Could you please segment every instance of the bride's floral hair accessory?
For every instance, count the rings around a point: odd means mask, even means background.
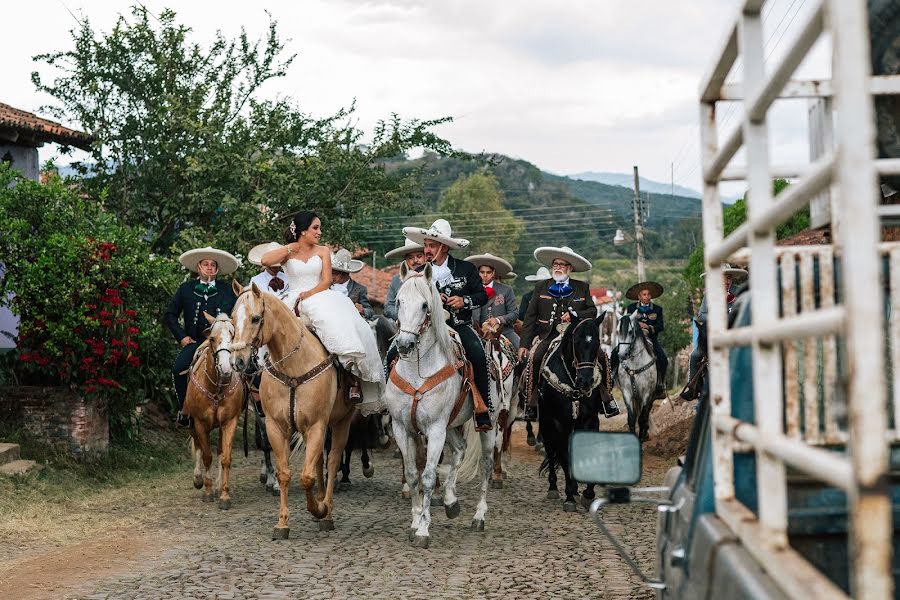
[[[296,226],[293,220],[292,220],[289,227],[289,230],[294,238],[296,239],[297,237],[296,230]]]

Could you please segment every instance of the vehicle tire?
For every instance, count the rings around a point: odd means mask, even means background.
[[[887,75],[900,73],[900,4],[895,0],[868,0],[873,75]],[[876,120],[878,153],[880,158],[900,158],[900,96],[880,96],[875,98]],[[900,191],[900,177],[892,176],[884,178],[883,182]]]

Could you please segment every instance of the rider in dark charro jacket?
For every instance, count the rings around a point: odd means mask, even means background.
[[[433,223],[429,229],[414,227],[405,227],[402,232],[410,241],[423,245],[426,258],[432,266],[432,279],[450,316],[446,324],[458,333],[467,359],[472,365],[475,385],[488,408],[488,412],[475,412],[475,424],[478,429],[488,429],[492,427],[490,414],[491,404],[487,359],[482,343],[472,326],[472,310],[486,303],[487,296],[476,267],[472,264],[450,256],[450,249],[468,247],[468,240],[453,237],[450,225],[446,220],[440,219]],[[390,366],[397,356],[396,346],[392,346],[386,357],[386,366]]]
[[[633,285],[626,293],[626,298],[637,301],[628,305],[625,310],[625,314],[630,314],[637,310],[639,314],[639,324],[646,336],[651,342],[656,356],[657,370],[657,384],[654,393],[654,399],[663,399],[667,397],[665,389],[665,381],[668,364],[668,359],[658,339],[659,334],[664,330],[663,308],[652,302],[653,298],[659,297],[663,292],[662,286],[652,281],[646,281]],[[618,347],[613,352],[611,359],[611,367],[614,374],[619,364]]]
[[[198,273],[198,279],[190,279],[181,284],[168,305],[164,317],[164,323],[182,347],[173,365],[172,372],[178,407],[176,421],[179,426],[186,427],[191,425],[191,419],[181,411],[185,400],[188,382],[186,371],[190,366],[195,352],[204,339],[204,332],[209,325],[203,315],[204,311],[214,317],[220,313],[230,314],[237,299],[227,279],[216,279],[217,274],[227,275],[237,270],[239,263],[237,259],[227,252],[208,247],[185,252],[179,258],[180,263],[187,268]]]

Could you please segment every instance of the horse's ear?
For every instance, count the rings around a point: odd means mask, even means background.
[[[233,278],[232,281],[232,289],[235,295],[235,296],[239,296],[243,291],[243,289],[241,285],[237,280]]]
[[[405,281],[407,278],[410,271],[405,260],[401,264],[399,273],[401,281]]]
[[[427,282],[430,283],[432,282],[432,264],[429,262],[428,264],[427,262],[423,271],[424,274]]]
[[[210,325],[214,324],[215,322],[215,318],[205,311],[203,311],[203,315]]]
[[[258,297],[261,296],[261,292],[255,282],[251,282],[251,289],[253,294]]]

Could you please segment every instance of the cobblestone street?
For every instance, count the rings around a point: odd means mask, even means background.
[[[541,455],[524,445],[524,430],[516,429],[509,475],[502,490],[491,489],[485,533],[470,532],[469,525],[477,499],[474,481],[460,486],[461,516],[454,520],[447,519],[442,508],[433,509],[430,549],[415,549],[406,536],[410,517],[409,502],[400,498],[400,462],[390,449],[374,453],[375,477],[364,479],[356,456],[351,470],[352,488],[335,496],[335,531],[323,533],[305,510],[294,478],[291,491],[291,538],[286,541],[271,541],[278,501],[256,480],[258,453],[238,457],[231,511],[220,511],[215,504],[202,504],[199,491],[192,490],[190,472],[183,473],[184,493],[179,493],[162,515],[151,515],[139,530],[118,532],[123,540],[150,536],[162,543],[150,544],[115,574],[79,573],[78,583],[47,597],[88,598],[495,598],[507,597],[652,598],[599,534],[581,505],[576,513],[564,513],[560,501],[546,500],[546,480],[536,475]],[[625,539],[644,568],[653,569],[655,515],[652,506],[618,506],[608,510],[611,527]],[[645,456],[644,485],[659,484],[671,462]]]

